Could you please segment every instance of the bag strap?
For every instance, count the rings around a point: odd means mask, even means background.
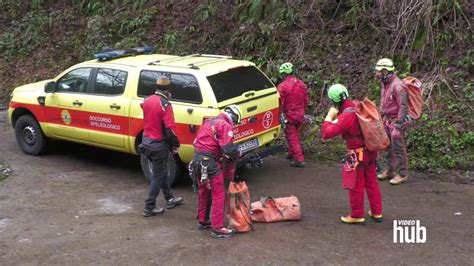
[[[262,207],[267,208],[265,203],[269,200],[273,201],[276,207],[277,207],[276,209],[283,218],[283,214],[282,211],[278,208],[276,203],[273,197],[267,196],[263,197],[261,197],[260,201],[262,205]]]
[[[262,196],[260,200],[260,201],[262,205],[262,207],[266,207],[266,202],[267,200],[271,200],[274,201],[273,197],[269,196]]]
[[[215,127],[214,124],[216,120],[221,120],[223,119],[216,117],[212,117],[214,118],[211,118],[209,122],[210,124],[211,129],[216,140],[219,140],[219,136],[218,135]]]
[[[350,108],[346,108],[343,112],[344,113],[355,113],[356,112],[354,107],[348,107]]]
[[[240,207],[239,209],[242,214],[242,215],[247,223],[250,224],[251,228],[253,228],[252,223],[252,221],[250,217],[250,207],[245,199],[248,199],[248,203],[250,200],[244,192],[239,192],[237,195],[238,199],[239,197],[241,201],[245,203],[243,204],[247,207],[248,213],[244,213],[242,209]]]
[[[356,117],[357,115],[356,111],[354,107],[350,107],[346,108],[343,112],[344,113],[356,113]],[[355,138],[358,136],[349,135],[349,137]],[[363,144],[365,147],[365,139],[363,138],[363,142],[364,144]],[[362,135],[363,136],[363,134],[361,131]]]
[[[229,199],[230,207],[229,205],[230,210],[234,210],[235,206],[235,194],[233,193],[228,193],[230,194]]]
[[[246,193],[242,192],[239,192],[238,195],[244,203],[244,204],[247,208],[249,210],[251,209],[249,205],[250,201],[250,199],[251,198],[247,197]]]
[[[394,82],[392,81],[389,87],[390,95],[390,100],[393,100],[393,92],[395,85],[400,85],[403,89],[403,86],[406,90],[407,88],[407,87],[404,81],[402,80],[399,81],[401,82]]]
[[[250,209],[246,201],[244,201],[244,198],[247,198],[247,194],[246,196],[243,192],[238,192],[240,193],[230,193],[230,195],[229,199],[230,203],[229,207],[231,211],[237,209],[242,215],[247,223],[248,224],[251,226],[251,231],[253,228],[253,224],[249,214],[250,214]],[[238,206],[235,209],[236,205],[236,201],[238,205],[239,200],[244,202],[245,205],[246,206],[249,213],[244,213],[242,209]]]

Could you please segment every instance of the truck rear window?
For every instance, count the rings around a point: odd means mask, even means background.
[[[154,71],[149,71],[145,70],[141,72],[139,82],[138,89],[137,93],[139,97],[147,97],[155,92],[156,88],[156,81],[160,76],[165,75],[170,79],[171,83],[171,93],[172,95],[171,100],[183,102],[195,103],[199,104],[202,103],[202,98],[198,82],[194,76],[188,74],[178,73],[174,73]]]
[[[248,67],[240,67],[231,69],[225,72],[220,73],[207,77],[217,100],[219,102],[225,101],[232,98],[237,97],[248,91],[259,91],[273,87],[273,85],[269,79],[264,75],[254,66]]]

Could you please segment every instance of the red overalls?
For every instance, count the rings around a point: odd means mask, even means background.
[[[221,114],[214,118],[208,119],[199,130],[194,144],[195,154],[208,154],[213,157],[215,163],[210,170],[210,190],[202,183],[198,181],[198,218],[201,223],[206,222],[206,213],[210,193],[212,197],[211,214],[211,226],[214,228],[224,227],[225,190],[224,183],[224,177],[232,179],[234,176],[226,176],[229,172],[233,172],[235,165],[225,163],[225,168],[221,165],[220,161],[226,149],[236,149],[233,139],[233,125],[231,120],[226,114]],[[227,166],[233,168],[228,170]]]
[[[377,215],[382,214],[381,194],[379,188],[376,177],[376,167],[375,162],[377,158],[377,152],[363,151],[363,158],[356,170],[356,181],[354,189],[350,190],[349,193],[350,204],[352,211],[351,216],[354,218],[361,218],[365,216],[364,211],[364,189],[366,190],[369,201],[372,214]],[[337,118],[339,120],[335,123],[324,121],[322,128],[322,137],[325,139],[333,138],[339,135],[346,141],[347,147],[350,150],[364,147],[364,140],[356,114],[353,112],[344,112],[345,109],[349,108],[353,108],[356,106],[350,100],[346,100],[342,105]]]
[[[405,85],[395,74],[386,81],[382,82],[381,87],[381,111],[383,118],[385,129],[391,141],[389,149],[386,156],[388,167],[388,173],[396,172],[403,177],[407,176],[408,172],[408,164],[407,151],[404,139],[405,130],[403,125],[408,114],[408,93]],[[392,136],[392,131],[396,129],[400,131],[400,137],[394,138]]]
[[[309,97],[306,85],[300,80],[293,75],[288,75],[283,82],[278,85],[278,91],[280,95],[280,109],[285,115],[288,122],[286,125],[285,133],[288,144],[288,150],[291,158],[299,162],[304,162],[304,157],[300,142],[299,130],[304,119],[304,114],[309,102]]]

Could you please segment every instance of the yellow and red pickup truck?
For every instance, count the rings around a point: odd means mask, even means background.
[[[234,128],[234,137],[244,155],[241,160],[248,164],[259,164],[261,158],[276,150],[270,143],[279,136],[280,131],[278,94],[275,85],[250,61],[236,60],[226,56],[197,54],[186,56],[135,53],[127,56],[95,59],[74,65],[54,78],[18,87],[13,91],[8,112],[9,120],[15,131],[15,135],[19,146],[24,153],[32,155],[39,155],[45,152],[48,138],[66,140],[137,155],[137,146],[141,141],[143,129],[143,113],[140,105],[146,97],[155,92],[155,80],[162,75],[168,75],[172,84],[172,102],[177,128],[177,134],[181,144],[179,154],[170,157],[168,170],[172,181],[178,176],[183,164],[191,161],[193,156],[193,143],[198,129],[204,119],[218,115],[228,104],[238,104],[243,111],[242,123]],[[141,163],[144,174],[149,177],[151,173],[150,165],[146,157],[142,156]]]

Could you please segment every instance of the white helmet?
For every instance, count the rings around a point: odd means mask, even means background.
[[[393,72],[395,69],[394,65],[392,60],[387,58],[383,58],[377,61],[375,68],[377,71],[381,71],[384,69],[385,69],[390,72]]]
[[[235,124],[240,124],[242,117],[242,112],[240,107],[236,105],[228,105],[224,110],[225,112],[229,114]]]

